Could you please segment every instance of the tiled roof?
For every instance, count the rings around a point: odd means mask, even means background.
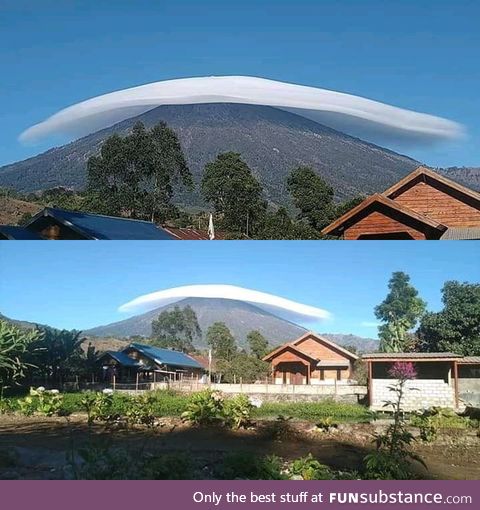
[[[208,232],[191,228],[181,228],[177,227],[163,226],[162,228],[167,232],[176,238],[180,240],[210,240],[209,237]],[[215,231],[215,240],[222,240],[226,237],[224,233],[219,231]]]

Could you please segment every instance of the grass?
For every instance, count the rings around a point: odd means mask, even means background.
[[[259,408],[254,408],[253,418],[275,418],[280,415],[313,422],[329,417],[338,422],[364,422],[369,420],[370,416],[368,409],[360,405],[336,402],[332,400],[326,400],[319,402],[266,402]],[[156,417],[178,417],[186,410],[190,398],[190,394],[182,394],[167,390],[160,390],[152,393],[155,397],[153,406]],[[62,411],[68,414],[77,413],[85,411],[81,403],[83,396],[82,392],[63,393]],[[114,396],[114,411],[120,414],[124,414],[132,397],[127,394],[116,392]],[[18,410],[18,401],[20,397],[8,397],[9,401],[13,410]]]

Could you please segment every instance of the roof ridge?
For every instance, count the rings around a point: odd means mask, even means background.
[[[92,213],[83,211],[72,210],[56,207],[52,207],[48,206],[44,210],[58,211],[63,212],[80,214],[89,216],[93,216],[105,218],[118,220],[122,220],[134,222],[140,222],[144,223],[151,224],[158,228],[158,226],[153,222],[148,220],[144,220],[114,216],[103,214]]]

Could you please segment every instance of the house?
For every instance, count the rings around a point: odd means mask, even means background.
[[[102,369],[104,378],[110,379],[112,375],[116,375],[118,381],[135,379],[137,373],[141,374],[142,382],[151,381],[159,381],[163,379],[176,380],[185,377],[191,377],[202,376],[205,372],[203,366],[193,357],[181,352],[138,343],[132,343],[121,351],[107,351],[98,359],[98,364]]]
[[[416,240],[433,239],[480,239],[480,194],[457,183],[425,167],[420,167],[382,193],[371,196],[323,229],[322,233],[347,240],[388,239],[412,239]]]
[[[32,217],[24,227],[0,226],[0,239],[14,239],[19,240],[23,239],[66,240],[173,240],[177,238],[152,222],[125,218],[115,217],[47,207]]]
[[[316,384],[333,384],[337,382],[347,383],[352,377],[353,364],[358,358],[358,356],[313,332],[308,332],[293,342],[281,345],[262,359],[271,364],[273,378],[276,384],[291,384],[295,385]]]
[[[445,352],[441,353],[374,353],[362,356],[362,360],[367,363],[368,379],[368,394],[369,406],[375,410],[385,409],[385,403],[395,399],[395,395],[390,388],[399,382],[388,373],[394,362],[409,362],[414,364],[417,375],[415,379],[407,381],[405,393],[402,406],[405,411],[413,411],[433,407],[439,407],[456,409],[464,405],[473,406],[480,404],[480,357],[466,357],[452,353]]]

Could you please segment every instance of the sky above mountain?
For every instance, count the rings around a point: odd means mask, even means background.
[[[95,96],[145,83],[188,76],[235,75],[257,76],[357,95],[402,108],[446,118],[466,126],[467,136],[456,141],[433,145],[389,142],[385,145],[431,165],[480,165],[480,138],[478,90],[480,68],[476,65],[480,44],[478,25],[480,5],[476,0],[403,2],[337,0],[284,2],[274,0],[233,2],[222,2],[218,0],[165,2],[149,0],[68,2],[23,0],[3,0],[0,6],[0,63],[2,70],[0,102],[0,165],[19,160],[66,141],[60,137],[32,145],[23,145],[17,140],[20,133],[65,107]]]
[[[355,334],[366,337],[375,337],[377,330],[373,309],[386,296],[388,280],[392,272],[401,270],[408,273],[431,311],[441,309],[441,288],[446,280],[480,282],[480,243],[469,244],[468,251],[463,243],[366,242],[362,243],[288,241],[174,242],[93,242],[79,243],[66,241],[59,243],[41,243],[35,242],[3,243],[0,252],[0,312],[9,317],[65,328],[87,329],[127,318],[139,313],[132,310],[123,313],[118,310],[122,305],[142,295],[178,286],[216,284],[233,285],[269,294],[328,311],[331,316],[317,321],[297,319],[298,324],[314,330]]]

